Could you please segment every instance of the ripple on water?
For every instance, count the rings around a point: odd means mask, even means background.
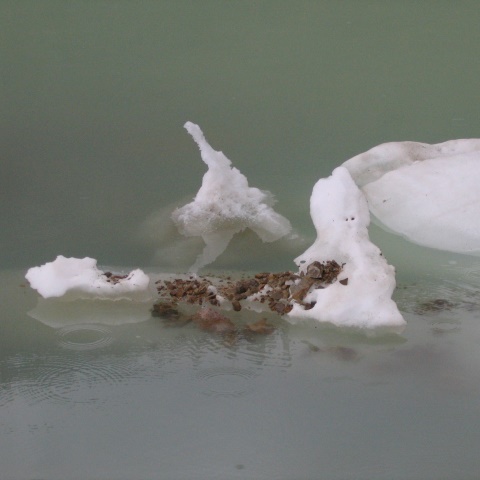
[[[59,338],[58,344],[65,349],[81,351],[82,350],[90,350],[102,348],[110,345],[113,341],[112,331],[108,327],[97,325],[86,325],[73,325],[60,328],[56,333]]]
[[[250,370],[233,367],[214,367],[202,369],[196,372],[195,377],[198,383],[202,393],[208,396],[221,397],[242,397],[252,392],[254,388],[254,384],[253,380],[256,376],[255,372]]]
[[[395,292],[394,299],[401,310],[409,313],[413,313],[423,315],[433,314],[437,315],[442,312],[448,313],[456,309],[470,311],[479,309],[480,305],[480,298],[475,288],[474,292],[463,285],[459,285],[446,281],[442,283],[432,284],[423,284],[403,286],[399,287]]]
[[[263,339],[243,345],[240,352],[243,356],[251,365],[260,370],[268,368],[272,368],[281,370],[285,370],[291,367],[292,363],[292,353],[290,347],[290,343],[285,335],[275,334]]]
[[[12,385],[3,385],[1,386],[0,387],[0,407],[2,407],[6,405],[11,402],[15,398],[15,394],[14,389],[10,386]]]
[[[90,404],[101,404],[106,400],[104,387],[122,383],[134,373],[129,366],[108,357],[97,359],[61,356],[50,358],[35,368],[30,368],[30,372],[14,383],[17,393],[33,404],[44,401],[59,403]]]
[[[480,263],[475,257],[472,262],[467,265],[459,265],[453,264],[447,266],[447,270],[454,274],[458,277],[458,281],[470,284],[474,287],[480,287]]]

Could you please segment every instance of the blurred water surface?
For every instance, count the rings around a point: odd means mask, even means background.
[[[374,337],[317,325],[293,326],[271,316],[278,328],[272,335],[230,345],[189,325],[176,329],[133,312],[119,322],[65,318],[65,324],[42,322],[28,314],[37,304],[36,294],[25,287],[25,269],[53,260],[56,255],[97,258],[102,265],[139,266],[151,271],[183,271],[201,245],[181,240],[167,224],[172,207],[192,199],[206,170],[194,143],[182,127],[187,119],[200,125],[213,147],[223,151],[255,186],[275,193],[278,211],[288,217],[304,242],[264,246],[254,235],[239,236],[211,268],[217,272],[293,269],[292,261],[314,238],[307,205],[313,184],[345,160],[382,142],[408,140],[436,143],[455,138],[478,137],[480,9],[476,1],[252,1],[2,1],[0,5],[0,253],[2,314],[0,320],[0,459],[3,479],[144,479],[316,478],[361,479],[474,479],[480,470],[479,307],[480,266],[477,259],[417,247],[372,225],[371,236],[398,271],[395,298],[409,325],[402,335]],[[239,326],[258,317],[242,312],[231,317]]]

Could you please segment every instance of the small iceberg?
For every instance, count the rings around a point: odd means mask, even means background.
[[[460,139],[432,145],[414,142],[393,142],[380,145],[347,161],[343,165],[349,172],[366,197],[370,211],[384,228],[394,232],[417,244],[437,249],[472,255],[480,255],[480,139]]]
[[[183,301],[189,304],[241,311],[243,307],[261,312],[269,310],[296,322],[305,318],[338,326],[401,332],[406,323],[391,296],[396,286],[394,267],[388,264],[381,251],[369,240],[368,229],[371,214],[386,228],[416,243],[437,249],[476,255],[480,255],[480,139],[462,139],[432,145],[415,142],[395,142],[382,144],[345,162],[327,178],[320,179],[314,186],[310,200],[310,213],[318,237],[308,249],[294,260],[299,272],[261,272],[249,279],[243,278],[234,283],[202,279],[193,274],[183,279],[171,273],[154,284],[142,270],[135,270],[123,276],[99,270],[95,258],[78,259],[59,256],[55,261],[29,270],[25,277],[43,298],[37,309],[37,317],[56,325],[62,323],[63,310],[56,308],[59,299],[78,302],[85,310],[75,321],[99,322],[100,316],[91,314],[91,305],[82,305],[83,299],[105,304],[104,300],[120,300],[133,305],[152,300],[156,296],[173,304]],[[203,241],[205,246],[190,268],[191,274],[211,263],[223,252],[236,234],[246,229],[251,239],[257,235],[264,243],[293,238],[291,223],[272,208],[275,202],[272,194],[249,186],[247,179],[221,151],[215,151],[208,143],[198,125],[188,122],[184,126],[197,144],[208,169],[193,201],[173,210],[169,207],[150,221],[147,232],[158,230],[158,223],[164,224],[165,237],[183,234],[185,242]],[[189,244],[179,246],[180,255],[191,248]],[[137,319],[145,319],[150,313],[144,309]],[[132,317],[129,313],[120,322],[130,321]],[[115,313],[112,323],[120,321]]]
[[[249,186],[247,178],[236,168],[231,166],[231,161],[220,151],[215,151],[206,140],[203,133],[198,125],[187,121],[185,128],[199,146],[202,159],[209,168],[203,177],[202,184],[193,201],[173,211],[172,218],[180,233],[188,237],[201,237],[205,243],[204,249],[190,269],[193,273],[214,261],[224,251],[235,234],[248,228],[257,234],[263,242],[273,242],[289,234],[292,228],[289,220],[274,211],[272,207],[275,203],[272,193]]]
[[[308,266],[324,264],[334,259],[342,268],[338,280],[321,288],[311,288],[301,303],[294,302],[292,310],[287,314],[293,318],[303,319],[308,318],[340,326],[357,327],[370,329],[382,327],[399,331],[404,327],[405,321],[391,297],[396,285],[395,278],[395,269],[387,263],[380,250],[369,240],[368,229],[370,218],[367,202],[363,194],[352,179],[348,170],[343,167],[337,167],[330,177],[319,180],[313,188],[310,203],[310,212],[317,234],[317,238],[311,247],[294,260],[300,268],[300,274],[306,274]]]
[[[97,268],[97,260],[87,257],[82,259],[74,258],[69,258],[59,255],[53,262],[49,262],[41,266],[30,268],[25,276],[31,287],[37,291],[44,299],[55,298],[71,301],[76,300],[128,300],[138,302],[145,302],[153,299],[150,289],[150,279],[142,270],[136,269],[125,275],[116,275],[109,272],[104,272]]]
[[[365,196],[356,185],[345,167],[337,167],[330,177],[319,180],[314,187],[310,202],[310,213],[317,232],[317,238],[311,247],[294,260],[299,268],[298,273],[287,271],[275,273],[260,272],[251,277],[243,276],[234,282],[229,275],[226,280],[188,275],[162,277],[156,282],[160,302],[157,306],[157,311],[171,311],[179,302],[189,306],[196,305],[202,308],[209,305],[238,312],[245,308],[259,313],[269,311],[279,314],[293,323],[304,320],[327,323],[342,327],[349,327],[378,332],[401,333],[406,323],[391,297],[395,288],[395,269],[387,263],[380,250],[369,240],[368,231],[370,216]]]

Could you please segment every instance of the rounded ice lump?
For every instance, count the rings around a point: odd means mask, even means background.
[[[415,243],[442,250],[474,255],[480,255],[480,139],[460,139],[432,145],[414,142],[395,142],[382,144],[347,161],[343,165],[350,173],[367,198],[369,209],[381,225]]]

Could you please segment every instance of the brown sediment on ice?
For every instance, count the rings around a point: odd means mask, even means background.
[[[186,279],[178,278],[171,280],[159,280],[156,284],[161,301],[173,304],[183,303],[203,306],[207,305],[218,306],[226,301],[230,302],[233,311],[240,311],[245,300],[257,302],[267,305],[272,312],[282,315],[291,311],[294,302],[300,304],[306,309],[312,308],[314,304],[303,302],[310,289],[321,289],[335,282],[344,267],[333,260],[322,263],[315,261],[308,265],[306,269],[299,274],[289,271],[277,273],[261,272],[251,277],[239,279],[235,281],[228,277],[212,280],[205,277],[190,277]],[[343,285],[348,285],[348,277],[338,280]]]
[[[241,328],[236,326],[232,319],[224,315],[217,307],[232,309],[237,312],[241,310],[246,301],[251,308],[253,302],[259,302],[278,315],[284,315],[292,310],[294,302],[300,304],[306,309],[312,308],[315,304],[303,302],[310,289],[322,289],[336,281],[344,266],[332,260],[322,263],[314,261],[299,274],[289,271],[275,273],[263,272],[236,280],[229,277],[213,277],[191,276],[187,278],[176,278],[169,280],[157,280],[156,285],[160,300],[152,306],[152,315],[161,318],[166,327],[180,327],[191,323],[201,330],[221,336],[228,345],[234,345],[239,338],[252,339],[259,335],[268,335],[274,332],[275,326],[269,323],[265,317],[254,322],[248,323]],[[348,284],[348,278],[337,280],[343,285]],[[194,308],[183,308],[189,306]]]
[[[115,284],[119,283],[120,281],[128,278],[128,275],[115,274],[109,271],[108,271],[101,274],[102,276],[106,277],[106,281],[110,283]]]

